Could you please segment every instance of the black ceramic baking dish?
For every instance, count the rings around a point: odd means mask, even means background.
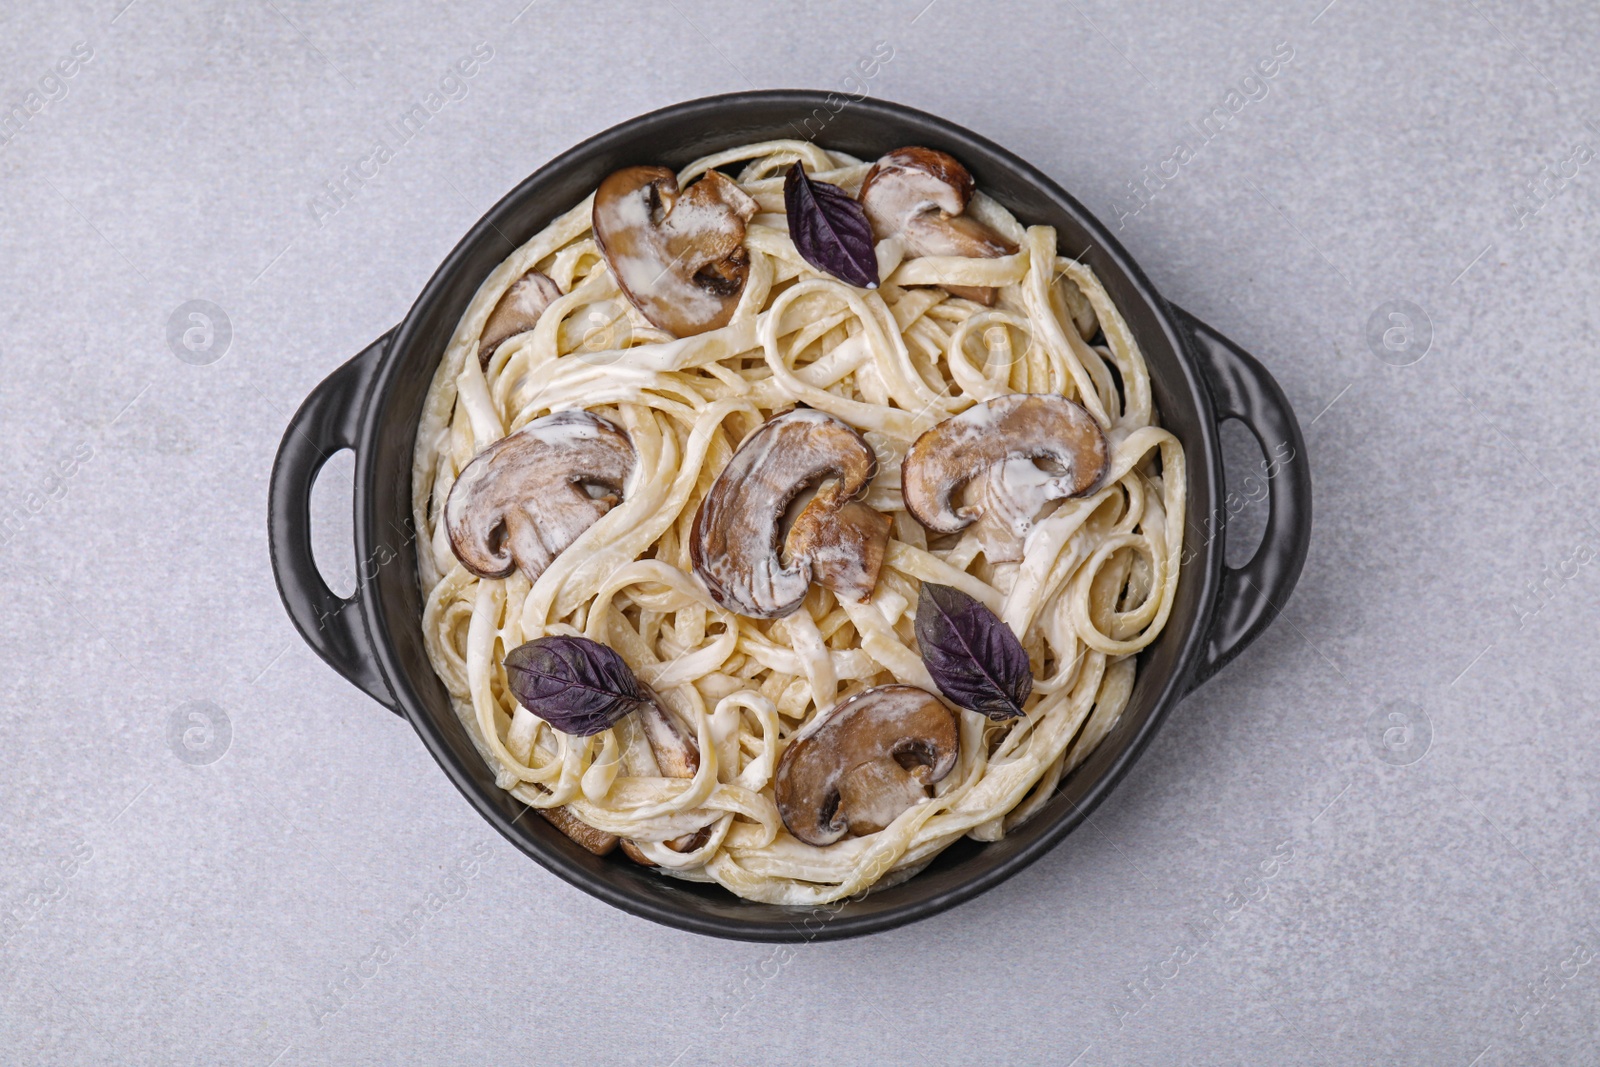
[[[1281,389],[1256,360],[1160,296],[1103,226],[1049,178],[1005,149],[942,119],[883,100],[854,101],[836,112],[839,98],[808,90],[734,93],[680,104],[620,124],[558,157],[523,182],[477,223],[438,269],[403,322],[334,372],[311,393],[284,433],[270,485],[270,546],[280,593],[293,622],[313,649],[346,679],[410,722],[447,775],[484,818],[526,854],[565,880],[635,915],[702,934],[757,941],[825,940],[868,934],[922,919],[982,893],[1036,860],[1080,824],[1126,772],[1175,704],[1257,638],[1291,594],[1308,546],[1312,491],[1303,437]],[[1024,222],[1054,225],[1061,249],[1088,263],[1101,278],[1143,347],[1163,424],[1181,440],[1188,459],[1188,517],[1181,582],[1164,634],[1141,654],[1135,691],[1116,726],[1039,814],[998,843],[959,842],[903,884],[818,910],[746,902],[718,887],[667,879],[620,856],[592,856],[500,789],[460,724],[424,651],[410,495],[415,428],[434,370],[461,315],[483,278],[512,250],[591,192],[608,172],[632,164],[683,165],[697,157],[744,143],[798,136],[808,123],[820,143],[867,160],[906,144],[949,151],[970,169],[979,187]],[[1253,559],[1238,569],[1225,566],[1223,548],[1227,514],[1217,427],[1229,418],[1243,421],[1275,464],[1265,536]],[[309,496],[326,458],[346,447],[355,453],[354,531],[360,581],[351,599],[334,595],[318,573],[310,547]]]

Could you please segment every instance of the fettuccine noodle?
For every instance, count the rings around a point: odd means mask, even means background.
[[[1185,453],[1159,424],[1144,359],[1126,323],[1089,267],[1058,254],[1053,228],[1023,225],[979,191],[967,211],[1017,244],[1014,256],[901,258],[892,240],[879,243],[881,287],[863,291],[813,269],[794,248],[783,215],[783,171],[798,158],[814,178],[857,192],[868,164],[802,141],[768,141],[700,159],[678,174],[681,185],[714,168],[726,170],[761,206],[745,233],[751,271],[728,326],[680,341],[654,328],[628,304],[595,246],[586,199],[517,249],[484,280],[447,346],[424,407],[415,452],[413,495],[427,649],[464,725],[503,788],[534,808],[563,807],[592,827],[632,840],[667,875],[718,883],[746,899],[815,906],[911,876],[961,835],[992,842],[1034,813],[1114,725],[1133,689],[1137,654],[1160,634],[1174,601],[1184,522]],[[1000,724],[962,709],[957,768],[883,831],[814,848],[786,832],[773,800],[773,771],[788,737],[840,700],[867,687],[897,682],[935,690],[912,635],[921,582],[953,585],[995,611],[1021,638],[1036,677],[1026,716]],[[871,600],[853,603],[813,584],[800,611],[775,621],[736,616],[714,602],[690,566],[689,530],[701,501],[745,434],[801,402],[861,430],[880,461],[865,502],[892,518],[891,541]],[[903,509],[899,461],[919,433],[985,399],[1016,393],[1060,393],[1080,403],[1106,428],[1111,469],[1092,495],[1058,503],[1030,531],[1021,563],[990,564],[973,531],[933,538]],[[441,513],[454,479],[479,451],[534,419],[567,408],[586,408],[626,430],[638,459],[621,499],[530,583],[520,572],[496,581],[473,576],[454,558]],[[508,651],[539,636],[581,635],[614,647],[696,739],[702,759],[694,778],[665,778],[638,755],[642,741],[632,716],[590,739],[564,735],[516,704],[500,662]],[[545,272],[565,294],[481,368],[476,354],[486,318],[510,285],[532,268]],[[939,284],[999,287],[995,308],[951,297]],[[663,843],[710,827],[683,853]]]

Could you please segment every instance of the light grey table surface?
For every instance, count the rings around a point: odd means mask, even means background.
[[[1229,2],[574,4],[545,0],[318,4],[302,0],[8,3],[0,23],[0,154],[0,417],[7,457],[0,493],[0,815],[0,1062],[21,1064],[866,1063],[1587,1065],[1600,1059],[1596,801],[1597,436],[1596,133],[1600,8],[1577,3]],[[266,549],[266,477],[286,420],[315,383],[402,317],[438,263],[485,209],[554,154],[616,122],[676,100],[757,86],[838,88],[879,41],[894,50],[866,91],[950,117],[1030,158],[1102,216],[1163,292],[1261,357],[1285,388],[1305,427],[1317,498],[1310,559],[1286,615],[1247,653],[1178,708],[1132,773],[1085,827],[1037,865],[976,901],[904,930],[786,953],[679,933],[622,914],[544,873],[477,818],[405,725],[334,675],[293,632],[276,594]],[[475,46],[493,50],[414,139],[333,213],[319,195],[367,156],[377,130],[426,97]],[[333,464],[316,497],[325,570],[350,584],[348,458]],[[220,306],[232,336],[172,346],[168,322],[191,299]],[[1410,345],[1369,344],[1369,320],[1390,301],[1410,302]],[[1204,144],[1195,126],[1235,90],[1237,113]],[[1128,182],[1177,171],[1137,213]],[[1276,50],[1293,56],[1269,79],[1246,77]],[[383,940],[399,946],[380,968],[363,963]]]

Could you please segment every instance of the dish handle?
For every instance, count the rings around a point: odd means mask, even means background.
[[[1224,565],[1218,599],[1202,657],[1189,683],[1191,691],[1215,674],[1260,635],[1286,604],[1302,569],[1309,545],[1312,513],[1312,493],[1309,463],[1301,430],[1282,388],[1256,359],[1181,308],[1173,308],[1188,330],[1192,351],[1210,390],[1217,423],[1237,418],[1253,434],[1265,458],[1270,514],[1259,546],[1251,559],[1238,568]],[[1205,522],[1206,537],[1224,538],[1230,496],[1224,480],[1221,504]]]
[[[360,584],[349,599],[333,594],[316,566],[311,547],[310,498],[312,488],[325,462],[341,449],[356,449],[362,411],[372,376],[379,365],[393,330],[327,376],[310,394],[288,424],[276,456],[269,488],[269,547],[280,596],[296,629],[316,653],[342,676],[391,711],[400,714],[394,698],[377,669],[357,605],[362,593]]]

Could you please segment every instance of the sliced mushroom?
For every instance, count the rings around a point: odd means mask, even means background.
[[[501,344],[513,337],[534,328],[543,312],[562,295],[556,283],[546,275],[531,269],[510,286],[497,303],[485,323],[479,345],[479,363],[486,368],[492,356]]]
[[[695,741],[680,724],[677,719],[660,706],[659,697],[636,707],[644,733],[661,774],[666,777],[691,778],[699,771],[699,751]]]
[[[993,258],[1016,253],[1017,246],[985,224],[963,214],[974,191],[973,178],[961,163],[946,153],[922,147],[904,147],[884,155],[871,167],[857,196],[879,240],[898,235],[908,259],[923,256],[956,256],[972,258]],[[997,295],[992,287],[944,285],[950,294],[992,306]]]
[[[619,841],[618,836],[597,829],[584,822],[566,806],[536,809],[544,818],[585,849],[598,856],[606,855],[616,847]]]
[[[581,410],[569,410],[539,418],[480,452],[457,478],[446,501],[444,517],[452,549],[465,568],[483,578],[504,578],[518,568],[534,582],[556,556],[616,504],[635,463],[635,452],[626,434],[608,420]]]
[[[879,832],[910,807],[927,796],[927,787],[946,777],[960,754],[956,715],[932,693],[910,685],[889,685],[862,691],[839,705],[814,731],[793,738],[779,759],[774,778],[775,800],[785,826],[797,839],[816,846],[829,845],[849,833],[858,835]]]
[[[637,864],[648,867],[656,867],[655,863],[646,855],[635,841],[631,839],[621,839],[621,850],[627,857]]]
[[[639,706],[637,710],[643,731],[660,774],[665,777],[693,778],[700,768],[699,751],[696,743],[674,716],[661,707],[658,699]],[[667,841],[666,846],[678,852],[688,852],[702,846],[709,837],[710,825]],[[647,866],[656,866],[632,839],[622,839],[622,850],[630,859]]]
[[[907,511],[930,531],[954,534],[977,520],[985,554],[991,562],[1014,562],[1022,558],[1023,543],[1038,514],[1048,502],[1086,494],[1098,485],[1109,465],[1109,448],[1103,431],[1086,409],[1062,396],[1050,394],[1008,394],[977,405],[938,424],[920,436],[907,453],[902,466],[902,487]]]
[[[744,441],[715,481],[694,519],[690,546],[694,569],[721,605],[749,617],[774,618],[789,614],[800,606],[812,579],[838,594],[864,600],[871,595],[886,548],[890,519],[860,502],[876,472],[876,454],[857,431],[825,412],[801,408],[771,418]],[[787,565],[780,554],[781,523],[787,507],[812,486],[817,491],[794,520],[781,548],[789,557]]]
[[[715,822],[704,826],[691,834],[686,834],[667,842],[668,847],[678,852],[683,853],[691,852],[704,846],[709,840],[715,828]]]
[[[665,846],[675,852],[682,853],[689,853],[701,848],[708,842],[715,827],[714,823],[701,827],[698,831],[665,841]],[[649,867],[659,866],[644,851],[638,842],[624,838],[621,842],[621,849],[628,858],[639,864]]]
[[[680,193],[675,174],[666,167],[634,166],[612,173],[601,183],[594,196],[592,223],[596,242],[624,295],[651,323],[681,338],[725,326],[734,312],[749,271],[749,257],[744,245],[745,225],[758,209],[756,201],[720,172],[712,171]]]

